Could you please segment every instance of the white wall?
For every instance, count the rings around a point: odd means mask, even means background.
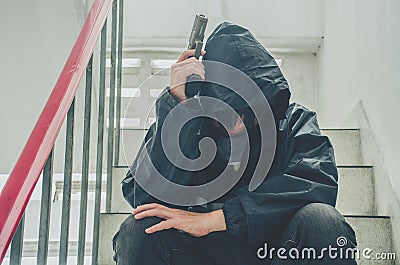
[[[324,38],[321,50],[318,55],[320,62],[319,119],[322,127],[361,127],[363,136],[362,141],[365,162],[374,164],[378,213],[382,215],[388,215],[392,216],[393,234],[397,236],[400,229],[400,157],[399,153],[400,147],[399,133],[400,129],[398,105],[400,98],[400,2],[396,0],[372,0],[366,1],[362,0],[352,1],[326,0],[324,9],[325,15]],[[400,250],[400,238],[395,236],[394,242]]]
[[[151,47],[174,47],[180,49],[185,49],[195,13],[205,13],[209,19],[206,34],[206,38],[218,24],[224,21],[230,21],[248,28],[259,39],[262,44],[276,56],[283,59],[283,69],[291,87],[292,93],[292,100],[303,104],[312,109],[316,110],[318,105],[318,61],[316,55],[322,42],[323,22],[323,1],[317,0],[302,0],[298,1],[282,0],[268,0],[264,1],[256,0],[245,1],[233,0],[221,0],[209,1],[205,0],[193,1],[178,0],[170,1],[146,1],[134,0],[125,2],[124,44],[127,49],[140,46]]]
[[[66,1],[43,0],[39,1],[20,1],[2,1],[0,11],[0,73],[1,77],[0,98],[0,119],[1,123],[0,138],[0,173],[9,173],[14,165],[56,81],[76,39],[84,19],[84,6],[80,0]]]
[[[312,110],[317,110],[318,106],[318,60],[315,53],[273,53],[274,57],[277,58],[282,59],[282,63],[281,68],[289,84],[291,92],[291,101],[299,103]]]
[[[284,0],[267,0],[263,1],[257,0],[242,1],[238,0],[210,0],[188,1],[184,0],[164,1],[149,1],[134,0],[125,2],[125,23],[124,27],[125,43],[129,46],[133,44],[140,45],[147,45],[157,38],[165,38],[156,45],[161,46],[175,46],[186,47],[187,39],[196,13],[204,13],[208,16],[209,21],[206,33],[210,33],[218,24],[224,21],[231,21],[242,25],[250,29],[257,37],[282,38],[320,38],[322,31],[322,0],[300,0],[296,1]]]
[[[322,127],[358,126],[358,118],[356,114],[359,101],[363,103],[367,117],[376,136],[379,147],[387,161],[392,183],[400,188],[400,156],[398,152],[400,148],[400,142],[399,138],[400,124],[398,120],[398,106],[400,98],[400,8],[400,2],[396,0],[377,1],[339,1],[327,0],[325,8],[325,27],[323,44],[320,54],[320,87],[319,116]]]

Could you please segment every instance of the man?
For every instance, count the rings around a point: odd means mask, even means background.
[[[185,51],[171,69],[171,86],[157,101],[157,122],[151,126],[135,161],[122,184],[124,196],[134,208],[133,214],[124,221],[114,239],[115,259],[118,265],[133,264],[337,264],[356,264],[353,258],[329,256],[324,248],[338,247],[336,239],[344,237],[348,243],[341,250],[356,247],[355,234],[343,217],[334,207],[337,195],[337,173],[332,145],[327,137],[320,134],[315,113],[296,103],[289,105],[290,92],[287,82],[273,58],[248,30],[230,23],[221,23],[208,38],[202,62],[192,57],[195,51]],[[170,112],[181,103],[187,107],[180,112],[195,112],[203,107],[192,106],[185,90],[186,78],[194,73],[203,79],[215,73],[203,65],[208,61],[223,63],[241,71],[255,82],[257,91],[251,91],[255,96],[260,90],[263,96],[247,103],[238,94],[251,88],[240,86],[234,91],[219,84],[202,84],[199,96],[217,99],[231,107],[235,113],[228,109],[220,108],[212,112],[215,118],[203,118],[193,119],[182,128],[179,143],[183,154],[193,160],[202,154],[198,146],[201,138],[211,137],[219,148],[210,165],[195,172],[179,168],[169,160],[161,142],[161,129]],[[201,185],[216,179],[231,162],[230,151],[226,146],[226,139],[238,139],[245,129],[248,135],[249,143],[241,148],[248,155],[246,164],[242,155],[240,166],[240,180],[225,194],[214,200],[188,207],[161,200],[153,194],[166,194],[172,192],[160,184],[155,193],[150,192],[151,184],[158,182],[152,176],[159,172],[169,181],[188,186]],[[274,137],[262,135],[261,126],[269,120],[256,116],[259,100],[267,100],[273,115],[273,129],[276,134],[276,150],[270,170],[264,173],[266,177],[254,191],[249,188],[257,163],[269,163],[260,159],[263,141],[273,141]],[[224,128],[216,121],[225,118],[230,125]],[[237,168],[229,167],[233,177],[238,172]],[[308,256],[301,255],[303,248],[307,250]],[[233,140],[232,145],[239,144],[244,142]],[[315,254],[310,252],[310,248],[315,250]]]

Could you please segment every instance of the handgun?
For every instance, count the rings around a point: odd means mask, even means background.
[[[188,50],[195,49],[194,57],[199,59],[203,45],[204,33],[207,25],[208,19],[204,14],[197,14],[195,18],[189,39]],[[201,84],[201,80],[200,76],[194,74],[187,77],[185,91],[187,97],[191,97],[195,96],[199,92]]]

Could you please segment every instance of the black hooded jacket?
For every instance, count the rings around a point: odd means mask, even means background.
[[[256,128],[250,132],[250,158],[241,180],[236,186],[218,201],[222,203],[228,232],[239,239],[255,244],[267,242],[276,243],[293,215],[301,208],[309,203],[318,202],[335,205],[337,196],[338,178],[332,145],[326,136],[321,135],[315,113],[296,103],[289,104],[290,93],[287,82],[273,57],[269,53],[252,35],[247,29],[231,23],[221,23],[209,37],[206,44],[207,53],[203,60],[211,60],[228,64],[242,71],[254,81],[267,99],[275,118],[277,137],[275,157],[271,169],[265,173],[267,177],[255,191],[249,191],[248,185],[260,152],[260,133]],[[160,131],[164,120],[169,111],[180,103],[166,91],[156,100],[157,120],[150,128],[139,152],[146,148],[154,165],[166,178],[181,184],[195,185],[209,180],[198,178],[204,174],[197,174],[179,169],[168,162],[160,146]],[[123,195],[133,208],[142,204],[160,201],[149,195],[133,180],[138,173],[152,175],[152,171],[146,171],[146,161],[138,161],[137,157],[122,184]],[[188,141],[181,145],[183,153],[189,157],[198,155],[198,141],[203,136],[192,133],[201,130],[201,122],[192,122],[183,128],[181,136]],[[222,100],[236,109],[249,107],[229,89],[222,87],[218,89],[202,89],[200,94]],[[197,109],[187,108],[188,113]]]

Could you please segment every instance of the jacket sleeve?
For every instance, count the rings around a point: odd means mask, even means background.
[[[245,212],[238,198],[236,196],[227,200],[224,204],[222,209],[223,211],[226,224],[226,229],[228,233],[234,236],[243,241],[245,241],[248,237],[248,227]]]
[[[254,191],[250,192],[246,185],[235,191],[237,198],[243,208],[238,208],[233,201],[235,197],[227,201],[224,206],[224,212],[227,219],[227,229],[231,231],[243,231],[240,233],[236,232],[232,234],[240,236],[244,235],[248,237],[246,241],[253,243],[276,242],[297,210],[310,203],[317,202],[329,204],[334,206],[336,202],[338,183],[337,169],[334,158],[333,148],[328,138],[320,134],[315,112],[300,110],[289,119],[283,120],[284,128],[282,132],[286,135],[285,147],[286,155],[285,164],[279,172],[268,176],[260,186]],[[232,215],[234,211],[238,212]]]
[[[134,178],[138,164],[138,155],[137,155],[133,163],[127,173],[125,178],[122,182],[122,192],[124,197],[133,208],[146,203],[159,202],[157,199],[151,196],[144,191],[136,182]],[[157,110],[162,112],[163,116],[164,116],[175,106],[180,103],[172,96],[168,92],[168,87],[159,97],[156,102],[156,106]],[[138,154],[143,151],[149,141],[154,141],[154,138],[157,137],[157,131],[158,123],[154,122],[150,127],[139,149]]]

